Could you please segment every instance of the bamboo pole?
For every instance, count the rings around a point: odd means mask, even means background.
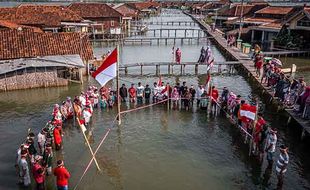
[[[117,71],[116,69],[117,75],[117,98],[118,102],[117,103],[117,108],[118,112],[117,110],[118,118],[118,125],[121,125],[121,121],[120,106],[121,102],[120,101],[120,96],[119,87],[120,89],[119,80],[119,45],[117,45],[117,69],[116,67]]]
[[[96,158],[91,147],[89,142],[85,134],[86,129],[84,125],[84,129],[82,126],[78,117],[76,118],[79,126],[82,132],[84,138],[87,144],[90,151],[95,162],[96,166],[99,172],[100,170],[101,172],[101,170],[98,163]]]

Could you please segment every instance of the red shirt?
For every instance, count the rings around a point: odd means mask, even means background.
[[[61,144],[62,140],[60,133],[60,130],[56,127],[54,130],[53,134],[54,134],[55,145],[56,144]]]
[[[134,87],[130,87],[128,91],[131,98],[132,96],[132,98],[135,97],[136,97],[136,89]]]
[[[216,89],[212,89],[211,93],[212,99],[212,101],[217,101],[219,96],[218,90]]]
[[[33,166],[33,170],[31,171],[33,171],[33,175],[36,182],[37,183],[43,183],[44,181],[45,175],[43,174],[39,174],[38,171],[41,167],[42,169],[42,167],[39,163],[35,163]]]
[[[64,166],[61,166],[54,169],[54,174],[57,178],[57,186],[67,186],[68,184],[68,179],[70,178],[70,174]]]

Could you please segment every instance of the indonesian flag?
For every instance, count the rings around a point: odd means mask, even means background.
[[[240,115],[241,117],[245,117],[252,120],[255,120],[256,113],[257,109],[256,106],[252,106],[248,104],[243,104],[240,109]]]
[[[92,75],[100,84],[102,86],[104,86],[107,82],[116,77],[117,65],[117,48],[115,48],[112,53],[108,54],[110,55],[105,59],[101,65]]]
[[[162,85],[162,79],[160,75],[158,82],[158,86],[161,87]]]
[[[214,57],[212,52],[210,48],[211,47],[208,47],[207,52],[206,62],[208,66],[207,69],[208,70],[212,68],[214,63]]]

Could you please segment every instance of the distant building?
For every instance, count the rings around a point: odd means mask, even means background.
[[[25,4],[18,5],[20,6],[9,8],[0,8],[0,20],[8,21],[12,23],[39,28],[45,32],[56,32],[73,31],[77,31],[81,32],[85,31],[87,27],[82,23],[83,19],[78,15],[72,11],[65,7],[58,5],[47,5]]]
[[[91,27],[92,31],[88,31],[92,33],[94,39],[98,34],[98,37],[102,38],[102,35],[106,35],[110,36],[121,35],[122,33],[122,28],[123,22],[122,18],[123,16],[121,13],[104,3],[73,3],[68,6],[68,9],[74,12],[85,20],[91,21],[92,22]]]
[[[93,51],[88,39],[87,35],[79,33],[50,33],[36,32],[32,29],[24,28],[14,29],[0,30],[0,91],[32,88],[41,87],[58,86],[67,85],[69,81],[82,81],[82,72],[85,71],[86,65],[93,60]]]

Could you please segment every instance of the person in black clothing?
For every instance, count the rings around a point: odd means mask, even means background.
[[[150,89],[148,84],[147,84],[144,90],[145,103],[148,104],[150,101],[151,91],[151,87]]]
[[[122,84],[122,87],[118,90],[121,92],[119,92],[122,102],[126,102],[128,95],[127,89],[125,85],[126,84]]]
[[[181,98],[181,107],[185,106],[184,105],[184,96],[187,90],[186,82],[184,81],[182,86],[180,88],[180,93],[179,94]]]
[[[194,95],[196,95],[196,91],[193,85],[192,84],[189,90],[191,94],[191,104],[193,107],[193,103],[196,96]]]

